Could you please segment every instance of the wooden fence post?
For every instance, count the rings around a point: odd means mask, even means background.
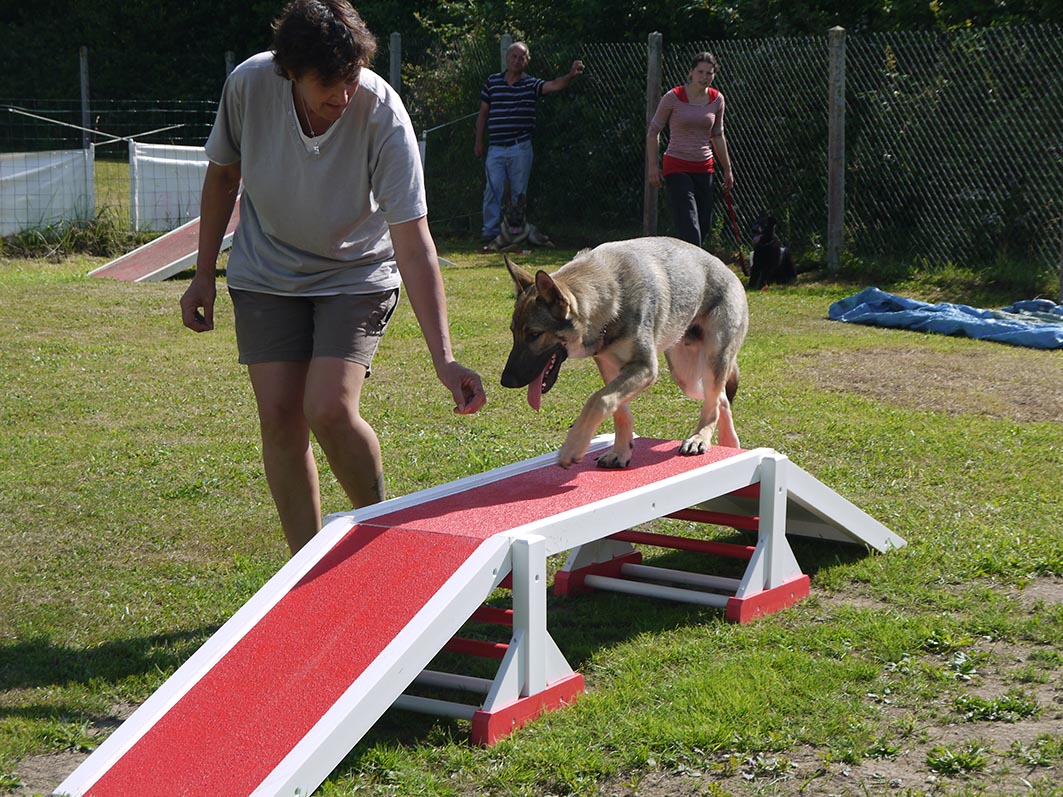
[[[829,128],[828,151],[828,208],[827,231],[827,265],[829,271],[837,271],[840,267],[840,260],[844,247],[845,172],[845,28],[834,26],[829,32],[830,63],[829,70]]]
[[[662,69],[663,35],[658,32],[651,32],[648,37],[647,71],[646,78],[646,132],[660,100],[662,89]],[[643,235],[650,236],[657,234],[658,199],[658,189],[648,181],[648,164],[644,155],[644,196],[643,219]]]
[[[81,108],[81,120],[83,149],[89,149],[91,142],[91,135],[89,131],[91,126],[89,79],[89,66],[88,55],[89,51],[86,46],[81,46],[79,50],[80,78]]]

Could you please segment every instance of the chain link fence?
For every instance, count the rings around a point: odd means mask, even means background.
[[[846,231],[852,251],[860,255],[991,264],[997,261],[1027,261],[1031,267],[1048,267],[1060,257],[1060,215],[1063,204],[1063,53],[1063,36],[1058,28],[1022,27],[963,31],[953,34],[887,34],[848,38],[846,80],[847,118]]]
[[[1060,266],[1063,194],[1063,31],[1053,25],[848,37],[845,64],[845,257],[872,264],[899,261],[920,268],[952,263],[979,270],[1006,268],[1053,274]],[[741,247],[748,250],[750,222],[763,211],[777,216],[782,236],[809,261],[824,262],[827,217],[829,119],[829,44],[826,36],[664,45],[662,90],[684,81],[692,54],[712,50],[722,62],[715,84],[727,99],[727,139],[736,175],[734,195]],[[540,104],[529,204],[532,218],[552,235],[584,244],[642,232],[648,45],[640,43],[532,48],[531,73],[548,79],[565,73],[574,57],[583,58],[587,71],[565,92],[545,97]],[[442,58],[439,67],[447,84],[446,102],[419,103],[421,97],[440,97],[436,71],[410,83],[406,99],[425,129],[446,126],[427,135],[426,162],[434,219],[444,231],[475,232],[479,224],[482,166],[471,154],[474,121],[464,116],[476,110],[479,86],[498,61],[497,42],[470,42]],[[736,244],[720,199],[709,246],[726,250]],[[658,204],[657,229],[671,231],[664,199]]]
[[[1056,25],[848,36],[845,61],[845,258],[870,264],[894,262],[930,267],[950,262],[991,272],[1003,264],[1045,273],[1059,269],[1063,202],[1063,31]],[[690,57],[701,49],[714,52],[722,63],[715,84],[727,98],[726,134],[737,178],[734,193],[741,247],[748,249],[750,223],[762,210],[779,218],[781,235],[807,262],[823,263],[827,229],[829,49],[827,33],[817,37],[664,43],[660,91],[685,81]],[[560,42],[532,43],[530,73],[548,79],[567,73],[574,58],[583,59],[587,69],[568,89],[540,100],[529,202],[531,219],[559,242],[580,246],[643,233],[645,116],[661,93],[647,90],[648,46],[646,42],[580,45]],[[472,151],[480,87],[488,74],[502,67],[498,39],[466,39],[418,63],[403,63],[401,90],[424,145],[431,222],[438,235],[479,235],[484,168]],[[91,127],[112,140],[97,146],[97,160],[117,166],[127,157],[123,136],[146,142],[203,145],[213,120],[217,96],[198,102],[91,101]],[[81,146],[81,131],[24,115],[28,112],[70,125],[82,125],[79,102],[0,100],[0,153]],[[708,245],[717,250],[737,248],[721,201]],[[99,184],[108,177],[97,170],[97,205],[128,201],[117,168],[112,189]],[[387,76],[391,56],[388,37],[381,37],[376,70]],[[659,232],[672,231],[663,195],[656,215]]]

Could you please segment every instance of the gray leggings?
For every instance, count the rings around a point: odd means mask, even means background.
[[[665,175],[664,181],[669,201],[676,237],[701,247],[703,238],[711,230],[713,210],[713,195],[714,173],[689,173],[681,172]]]

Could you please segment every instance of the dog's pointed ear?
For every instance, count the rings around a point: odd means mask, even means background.
[[[535,274],[535,282],[538,298],[549,306],[551,314],[560,319],[566,318],[568,314],[569,302],[562,291],[552,277],[546,271],[540,270]]]
[[[518,207],[524,208],[526,205],[526,197],[524,193],[518,195],[517,202]]]
[[[512,262],[506,254],[503,254],[504,259],[507,269],[515,283],[518,294],[522,293],[530,286],[536,283],[535,278],[528,272]]]

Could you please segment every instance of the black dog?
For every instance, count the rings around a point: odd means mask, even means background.
[[[752,290],[761,289],[772,283],[789,283],[796,279],[796,268],[789,248],[782,245],[775,235],[776,219],[763,213],[754,223],[752,229],[753,252],[751,258],[748,289]]]

